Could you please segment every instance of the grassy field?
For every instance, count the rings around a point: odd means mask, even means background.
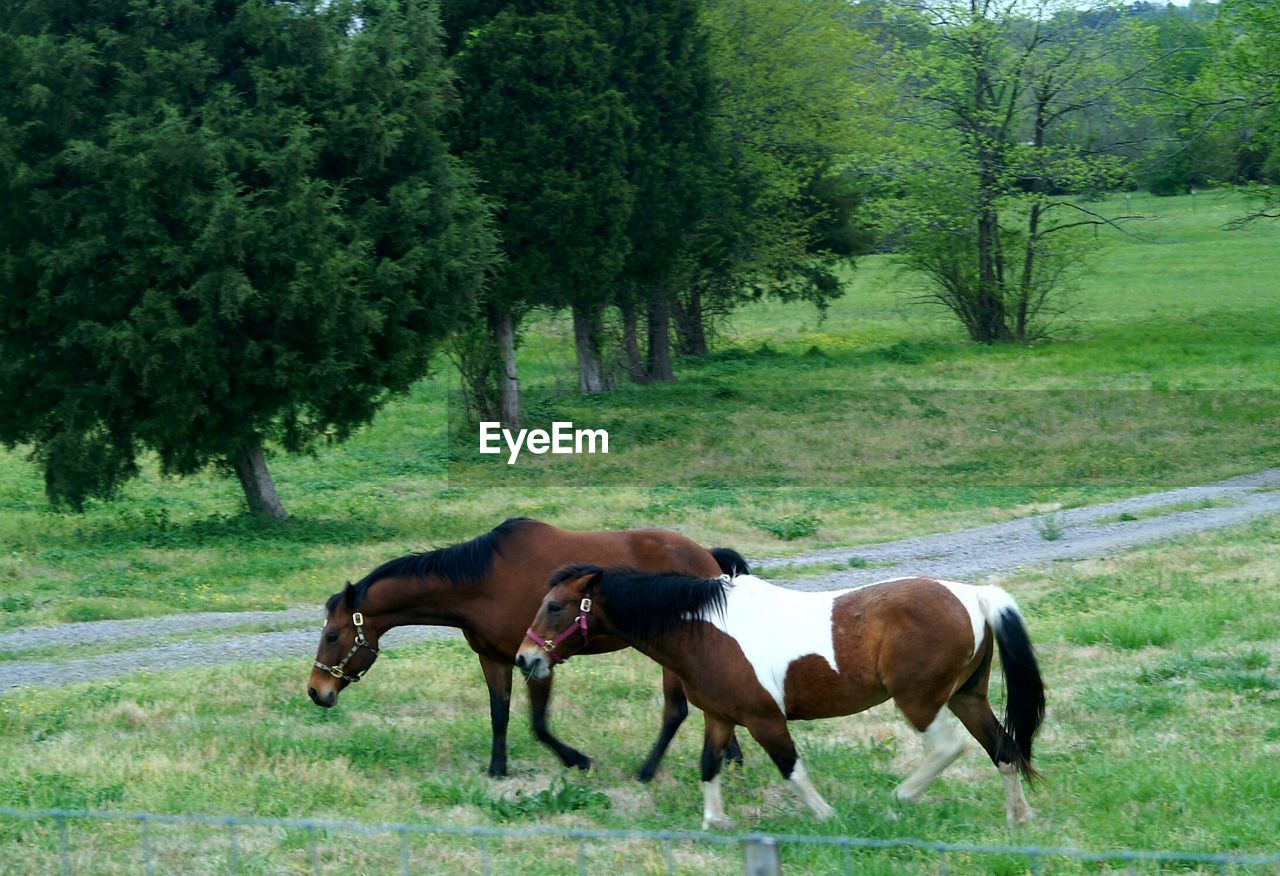
[[[186,611],[312,605],[387,557],[469,538],[514,515],[535,516],[569,528],[663,526],[755,555],[780,555],[967,526],[1256,470],[1280,462],[1280,226],[1263,222],[1229,233],[1221,227],[1243,209],[1230,195],[1201,194],[1195,199],[1115,196],[1108,207],[1151,217],[1132,226],[1137,237],[1113,235],[1077,293],[1073,320],[1054,341],[987,348],[966,342],[955,324],[909,301],[913,281],[886,256],[867,257],[849,276],[849,292],[822,318],[809,306],[764,303],[744,308],[722,329],[712,357],[679,362],[677,387],[626,387],[606,397],[586,400],[545,394],[574,385],[568,325],[548,318],[526,331],[520,357],[532,425],[563,415],[618,424],[610,457],[586,460],[570,472],[534,463],[513,477],[505,466],[471,466],[450,443],[447,397],[457,383],[446,363],[348,443],[302,458],[275,457],[272,469],[294,521],[281,527],[245,518],[234,480],[219,472],[180,481],[149,474],[127,486],[120,499],[72,516],[47,509],[39,475],[20,452],[0,452],[0,627]]]
[[[1066,563],[1004,581],[1022,603],[1046,681],[1050,707],[1036,757],[1045,780],[1028,794],[1038,819],[1017,832],[1005,827],[1000,779],[974,745],[914,806],[894,807],[888,794],[921,758],[919,738],[888,705],[850,718],[792,725],[811,776],[839,813],[830,823],[815,823],[789,795],[759,748],[746,743],[747,766],[726,777],[726,806],[740,830],[883,838],[910,836],[955,843],[1274,852],[1280,793],[1280,642],[1280,521],[1273,520],[1095,561]],[[660,703],[655,667],[633,651],[581,660],[562,668],[553,723],[562,736],[598,759],[591,774],[568,773],[533,740],[523,719],[512,721],[512,778],[495,781],[482,778],[488,743],[487,703],[474,658],[460,641],[390,648],[366,681],[328,712],[312,706],[302,692],[307,665],[279,661],[139,676],[60,689],[19,691],[0,699],[0,799],[9,805],[324,818],[355,821],[603,828],[697,829],[702,801],[696,774],[701,733],[696,715],[679,734],[657,781],[645,787],[630,778],[655,733]],[[160,872],[219,872],[227,860],[226,834],[193,827],[152,827],[149,839]],[[96,873],[140,872],[139,829],[129,825],[98,825],[69,832],[70,860]],[[303,832],[241,829],[236,840],[243,873],[305,873],[311,861]],[[576,849],[561,839],[490,843],[495,872],[558,873],[575,864]],[[325,872],[373,872],[399,866],[396,840],[320,836]],[[0,819],[0,861],[56,865],[56,832]],[[474,841],[415,838],[409,844],[415,873],[475,870],[480,861]],[[590,872],[664,872],[661,849],[628,842],[587,845]],[[740,865],[736,849],[682,842],[671,852],[677,873],[730,872]],[[937,871],[933,855],[898,851],[855,855],[855,873]],[[786,846],[783,865],[788,872],[842,872],[839,854]],[[1025,859],[951,854],[950,872],[1026,872]],[[1049,860],[1045,872],[1096,872],[1098,866]]]

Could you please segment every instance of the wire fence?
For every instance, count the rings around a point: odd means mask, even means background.
[[[993,871],[1037,874],[1112,871],[1131,873],[1165,872],[1280,873],[1280,853],[1245,854],[1136,850],[1089,851],[1072,848],[934,842],[909,838],[887,839],[808,835],[718,834],[683,831],[610,830],[547,826],[515,827],[401,823],[368,825],[353,822],[304,819],[50,809],[28,810],[0,807],[0,871],[19,873],[140,873],[149,876],[164,873],[486,873],[619,874],[637,872],[661,874],[720,872],[770,876],[784,872],[860,874],[867,873],[984,873]]]

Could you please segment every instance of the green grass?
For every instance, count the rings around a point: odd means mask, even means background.
[[[473,537],[510,515],[530,515],[570,528],[662,526],[755,555],[784,555],[982,524],[1280,465],[1280,344],[1280,226],[1261,222],[1227,233],[1221,226],[1243,208],[1232,195],[1201,194],[1193,212],[1190,198],[1112,197],[1108,207],[1152,216],[1135,227],[1138,239],[1114,234],[1077,292],[1074,319],[1053,342],[987,347],[970,344],[954,323],[909,301],[914,281],[885,256],[866,257],[848,277],[848,293],[823,316],[806,305],[766,302],[744,307],[722,326],[711,357],[679,361],[677,387],[624,387],[602,399],[548,394],[575,385],[570,326],[565,318],[547,318],[526,329],[521,350],[522,384],[531,391],[527,418],[536,427],[563,413],[582,425],[607,422],[617,429],[610,457],[578,459],[569,470],[545,464],[474,466],[450,442],[447,397],[457,381],[445,363],[347,443],[302,458],[274,457],[272,469],[293,521],[280,527],[247,518],[234,479],[220,473],[167,481],[150,468],[112,503],[92,503],[83,516],[53,512],[45,504],[40,476],[20,451],[0,453],[0,627],[189,611],[312,605],[390,556]],[[1127,396],[1174,400],[1128,407],[1094,391],[1236,392],[1224,406],[1202,396]]]
[[[1231,507],[1239,503],[1225,499],[1206,498],[1198,500],[1192,500],[1161,505],[1132,512],[1123,512],[1115,516],[1098,518],[1099,523],[1130,522],[1161,517],[1188,511],[1203,510],[1221,507]]]
[[[1039,817],[1018,832],[1005,827],[999,776],[974,745],[915,806],[894,807],[888,794],[922,756],[918,737],[888,705],[848,718],[792,725],[810,775],[839,813],[830,823],[814,823],[787,791],[759,747],[745,740],[747,766],[725,777],[726,808],[740,830],[885,838],[907,836],[956,843],[1273,852],[1280,777],[1273,766],[1280,751],[1280,521],[1271,520],[1100,560],[1062,564],[1004,582],[1022,604],[1046,680],[1050,708],[1036,754],[1044,779],[1028,796]],[[390,648],[360,688],[346,691],[334,710],[318,710],[303,695],[307,661],[264,661],[235,667],[137,675],[59,689],[21,690],[0,699],[0,800],[20,808],[65,807],[393,822],[598,828],[697,829],[700,814],[698,715],[678,735],[659,778],[645,787],[631,777],[655,734],[661,707],[657,669],[634,651],[579,660],[562,669],[552,718],[555,730],[598,760],[590,774],[567,773],[532,737],[522,716],[524,695],[517,689],[511,736],[511,779],[484,779],[489,738],[486,694],[472,653],[458,640]],[[70,855],[94,873],[138,872],[140,834],[128,825],[99,825],[70,831]],[[154,829],[152,847],[163,851],[164,872],[220,872],[225,862],[226,834],[184,827]],[[310,863],[306,836],[281,830],[242,830],[239,849],[245,873],[305,872]],[[492,842],[495,869],[552,874],[576,865],[576,847],[561,839]],[[325,870],[371,872],[399,867],[397,841],[323,836]],[[475,842],[417,837],[409,845],[416,872],[450,872],[479,867]],[[591,872],[665,872],[661,850],[636,843],[587,844]],[[34,830],[0,818],[0,860],[51,861],[58,837],[49,823]],[[740,865],[736,849],[682,843],[673,854],[677,873],[732,872]],[[933,855],[897,851],[856,856],[856,872],[910,873],[937,869]],[[838,853],[784,846],[784,867],[788,872],[842,873]],[[1027,861],[955,854],[947,860],[952,873],[1025,872]],[[1172,635],[1149,644],[1116,633],[1180,617]],[[1093,872],[1103,868],[1050,859],[1041,872]],[[1109,635],[1080,635],[1085,626]]]

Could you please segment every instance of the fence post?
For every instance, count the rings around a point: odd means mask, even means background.
[[[743,839],[744,873],[748,876],[780,876],[781,869],[778,845],[774,837],[764,836],[753,836]]]

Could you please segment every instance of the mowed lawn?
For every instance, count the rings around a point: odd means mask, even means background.
[[[848,294],[821,316],[812,307],[764,302],[744,307],[719,329],[710,358],[680,360],[676,387],[629,387],[595,399],[556,391],[576,386],[568,321],[550,316],[525,327],[520,355],[529,426],[569,417],[581,426],[609,425],[614,431],[609,457],[526,458],[513,468],[490,456],[476,466],[472,435],[446,401],[458,382],[447,361],[352,440],[301,458],[274,456],[271,465],[293,521],[276,527],[246,517],[235,480],[222,471],[175,481],[149,473],[126,486],[117,502],[93,503],[83,516],[48,510],[40,475],[23,449],[0,452],[0,628],[187,611],[313,605],[388,557],[473,537],[511,515],[533,516],[569,528],[670,526],[708,544],[731,545],[752,556],[781,555],[962,527],[1257,470],[1280,462],[1280,223],[1257,223],[1235,231],[1222,230],[1245,206],[1232,195],[1205,193],[1194,199],[1114,195],[1101,208],[1150,217],[1128,225],[1132,235],[1104,232],[1093,268],[1079,279],[1070,318],[1052,341],[987,348],[967,342],[957,324],[911,300],[917,283],[887,256],[865,257],[848,275]]]
[[[843,719],[791,725],[810,774],[839,814],[819,824],[788,793],[762,751],[744,736],[746,766],[726,776],[725,803],[739,830],[881,838],[907,836],[954,843],[1275,853],[1280,789],[1280,640],[1280,521],[1271,520],[1092,561],[1060,564],[1003,581],[1021,602],[1048,687],[1048,712],[1035,757],[1044,779],[1028,794],[1038,818],[1022,830],[1005,827],[1000,776],[974,745],[913,807],[891,804],[889,793],[921,759],[920,740],[889,704]],[[566,771],[530,736],[518,690],[511,739],[512,777],[499,781],[482,777],[489,739],[486,697],[474,657],[456,641],[389,648],[369,676],[328,712],[312,706],[303,693],[306,661],[268,661],[130,677],[60,689],[16,691],[0,699],[0,799],[10,806],[211,813],[471,826],[696,830],[702,809],[697,767],[701,724],[696,711],[678,736],[657,780],[645,786],[631,778],[655,734],[661,707],[656,667],[634,651],[582,659],[560,668],[552,727],[598,761],[589,775]],[[230,854],[225,830],[152,825],[147,840],[157,872],[223,872]],[[137,825],[94,823],[68,832],[68,858],[93,873],[141,873],[142,837]],[[301,830],[239,828],[235,846],[242,873],[309,873],[312,840]],[[399,840],[321,832],[315,836],[323,872],[383,872],[399,868]],[[577,846],[566,839],[489,840],[492,872],[557,873],[577,867]],[[22,873],[57,869],[59,837],[52,821],[33,825],[0,818],[0,861],[23,862]],[[483,860],[475,840],[412,836],[407,844],[413,872],[479,872]],[[630,841],[585,844],[589,872],[665,872],[668,860],[661,846]],[[682,841],[669,854],[675,873],[742,872],[736,848]],[[852,854],[853,873],[939,872],[936,855],[899,850]],[[785,872],[845,873],[839,852],[789,845],[782,848]],[[1028,872],[1024,858],[953,853],[946,860],[952,873]],[[1040,873],[1096,872],[1107,867],[1051,858],[1040,861]]]

